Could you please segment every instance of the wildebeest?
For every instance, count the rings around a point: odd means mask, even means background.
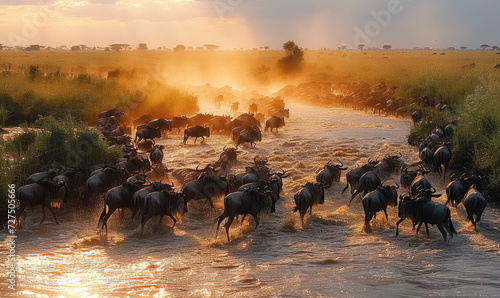
[[[429,147],[425,147],[419,152],[419,156],[421,160],[425,165],[429,165],[433,162],[434,156],[434,152]]]
[[[181,130],[180,129],[185,127],[187,126],[187,122],[188,118],[185,116],[177,116],[172,118],[172,122],[171,123],[172,129],[177,128],[179,133],[180,133]]]
[[[223,214],[216,218],[217,223],[216,234],[222,221],[227,217],[228,219],[225,225],[228,241],[230,241],[229,233],[229,229],[234,219],[238,215],[244,215],[251,214],[256,222],[255,228],[257,228],[259,221],[258,214],[270,207],[270,212],[274,212],[275,204],[271,191],[261,192],[254,189],[248,189],[248,190],[230,193],[224,199],[224,210]]]
[[[397,206],[397,200],[398,198],[397,189],[400,186],[396,184],[398,186],[394,186],[388,185],[380,186],[375,190],[369,193],[363,198],[362,203],[364,209],[365,215],[365,229],[369,230],[369,223],[373,216],[376,218],[376,213],[380,211],[384,211],[385,216],[388,222],[387,206],[391,206],[393,207]]]
[[[156,145],[152,151],[150,153],[150,158],[152,165],[157,164],[161,165],[163,160],[164,155],[163,151],[164,147],[163,145]]]
[[[162,130],[163,131],[172,131],[172,121],[163,119],[156,119],[148,122],[149,125],[154,128],[158,128]]]
[[[56,182],[48,180],[42,180],[38,182],[22,186],[16,192],[16,196],[19,201],[19,208],[16,212],[16,224],[19,225],[19,217],[28,205],[33,207],[41,204],[42,212],[42,218],[40,222],[40,226],[42,224],[45,218],[45,206],[52,213],[57,224],[58,222],[56,215],[52,209],[52,205],[58,205],[62,202],[67,202],[68,198],[68,188],[64,182]]]
[[[285,122],[284,117],[280,117],[274,116],[273,117],[269,119],[266,122],[265,131],[266,133],[269,127],[271,132],[274,130],[272,129],[276,129],[276,132],[278,132],[278,129],[284,126],[285,126]]]
[[[126,170],[112,167],[106,167],[101,171],[97,172],[93,175],[89,177],[86,183],[86,188],[87,194],[86,198],[89,199],[94,196],[104,192],[113,187],[124,183],[126,179],[125,171]]]
[[[182,193],[178,193],[168,192],[167,190],[163,190],[158,192],[153,192],[147,195],[144,201],[143,209],[143,213],[141,221],[141,232],[142,234],[146,222],[152,217],[156,215],[160,215],[160,224],[164,215],[168,215],[173,221],[172,229],[174,227],[177,221],[173,214],[178,212],[182,213],[186,213],[188,211],[187,206],[187,201]]]
[[[64,171],[60,174],[54,177],[52,180],[57,183],[63,183],[67,186],[68,190],[74,194],[78,194],[80,191],[85,181],[84,179],[84,175],[83,171],[84,170],[72,168],[74,169],[68,169]]]
[[[144,204],[144,200],[149,193],[162,190],[173,191],[173,189],[174,185],[164,184],[163,185],[160,180],[160,182],[153,182],[149,185],[135,192],[132,197],[133,207],[133,213],[132,218],[134,218],[134,216],[137,212],[141,212]]]
[[[211,114],[206,113],[206,114],[199,113],[187,119],[187,125],[188,127],[201,126],[205,126],[209,124],[209,122],[214,116]]]
[[[134,173],[150,171],[151,170],[151,166],[148,158],[144,156],[135,156],[137,157],[132,157],[126,158],[126,160],[119,162],[116,166],[121,169],[124,169],[128,174],[132,174]]]
[[[161,138],[161,130],[160,128],[156,128],[149,126],[145,128],[137,131],[136,134],[136,138],[135,136],[134,142],[138,143],[139,142],[143,139],[148,139]]]
[[[243,125],[241,126],[234,127],[231,131],[231,134],[232,140],[236,141],[238,138],[238,136],[242,133],[252,130],[258,130],[258,128],[257,126]]]
[[[194,145],[196,142],[197,138],[201,137],[203,141],[202,142],[206,141],[204,137],[210,137],[210,129],[211,128],[198,125],[197,126],[186,128],[184,131],[184,138],[183,143],[185,144],[189,137],[195,137]]]
[[[415,178],[412,182],[410,186],[410,193],[415,196],[416,194],[417,196],[419,192],[423,190],[431,190],[432,187],[430,182],[424,175],[430,172],[422,167],[417,168],[417,174]]]
[[[303,220],[304,216],[308,209],[312,215],[312,208],[314,204],[324,204],[324,189],[322,183],[314,183],[309,182],[303,186],[302,190],[294,195],[294,200],[296,205],[293,210],[293,212],[299,211],[302,223],[303,224]]]
[[[283,178],[289,177],[288,176],[284,170],[280,168],[281,172],[282,173],[278,172],[271,173],[271,175],[269,178],[270,181],[275,180],[276,180],[279,187],[282,192],[283,188]]]
[[[477,184],[473,184],[469,189],[465,195],[463,203],[465,208],[467,212],[467,217],[473,224],[475,229],[477,229],[476,225],[480,220],[483,212],[487,204],[486,200],[482,194],[477,188]],[[473,217],[474,213],[476,216],[476,218]]]
[[[55,169],[50,169],[44,172],[42,172],[36,173],[31,175],[26,179],[25,184],[29,184],[36,183],[44,179],[49,180],[53,179],[57,174],[58,176],[59,171]]]
[[[152,139],[145,139],[147,140],[143,140],[137,143],[137,148],[142,151],[145,152],[149,152],[153,150],[155,146],[155,141]]]
[[[480,179],[474,175],[463,174],[459,177],[455,174],[451,177],[453,181],[448,184],[446,188],[447,200],[445,204],[447,206],[450,202],[453,207],[457,207],[462,201],[462,200],[469,189],[473,184],[478,183]]]
[[[422,110],[417,110],[419,111],[416,111],[411,115],[414,126],[419,122],[421,121],[422,115]]]
[[[456,232],[452,223],[450,209],[444,205],[436,202],[431,201],[431,198],[433,191],[429,190],[420,190],[416,200],[404,200],[400,201],[399,211],[398,211],[400,219],[396,225],[396,235],[399,234],[398,228],[400,223],[407,217],[411,218],[414,224],[418,221],[419,225],[417,230],[417,234],[422,224],[425,224],[427,235],[429,236],[428,224],[436,225],[443,236],[444,240],[447,241],[447,231],[451,238]]]
[[[211,207],[214,207],[211,199],[219,195],[225,195],[228,190],[228,184],[227,180],[223,177],[216,177],[212,175],[207,174],[203,174],[199,179],[189,182],[183,185],[181,191],[185,196],[187,203],[191,200],[195,200],[206,199],[209,203]]]
[[[249,113],[257,113],[258,111],[258,105],[257,103],[253,103],[249,105]]]
[[[408,165],[401,170],[400,182],[402,187],[409,189],[410,186],[413,181],[417,175],[418,174],[418,170],[408,170]]]
[[[368,171],[360,177],[359,181],[357,185],[356,190],[352,195],[348,205],[349,206],[354,198],[359,194],[363,192],[362,198],[363,197],[369,192],[375,190],[382,185],[382,183],[380,179],[377,174],[373,171]]]
[[[446,172],[447,169],[451,160],[451,152],[448,146],[444,145],[444,146],[439,147],[434,154],[434,166],[437,170],[437,171],[442,177],[443,184],[445,182],[445,178]]]
[[[391,174],[396,173],[399,171],[404,164],[403,160],[401,160],[402,155],[399,151],[398,154],[394,155],[386,154],[384,158],[382,159],[374,170],[380,177],[384,178],[388,178]]]
[[[350,171],[346,173],[346,182],[347,182],[345,187],[342,191],[343,194],[350,184],[351,188],[351,194],[353,194],[354,193],[357,186],[358,182],[362,175],[369,171],[373,171],[375,167],[378,162],[378,160],[373,161],[369,159],[367,164],[366,164],[359,168],[351,170]]]
[[[102,222],[101,231],[105,228],[107,233],[107,221],[117,208],[129,208],[133,213],[134,207],[132,197],[134,193],[141,189],[144,185],[140,182],[135,183],[127,182],[120,186],[113,188],[106,192],[104,196],[104,206],[98,222],[98,228]]]
[[[233,102],[231,106],[231,111],[233,114],[233,115],[237,112],[239,104],[239,102]]]
[[[105,111],[99,113],[99,118],[108,118],[113,116],[118,117],[123,119],[125,116],[124,112],[121,111],[117,109],[113,109]]]
[[[154,116],[149,114],[144,114],[146,115],[142,115],[137,118],[133,119],[132,123],[133,123],[134,126],[138,126],[138,125],[146,123],[154,119]]]
[[[498,64],[494,66],[494,68],[495,70],[500,69],[500,64]]]
[[[237,148],[233,147],[227,148],[226,149],[224,145],[223,151],[220,153],[219,160],[224,160],[230,162],[236,162],[237,160],[237,154],[241,152],[242,151],[237,151]]]
[[[262,141],[262,134],[260,130],[261,129],[253,130],[252,128],[252,130],[242,133],[238,136],[236,143],[236,148],[242,144],[245,143],[250,143],[251,147],[255,147],[257,141]]]

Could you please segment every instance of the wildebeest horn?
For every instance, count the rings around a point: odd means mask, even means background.
[[[371,158],[369,158],[368,161],[369,164],[373,163],[372,162]]]
[[[388,152],[385,156],[385,158],[389,159],[391,157]]]
[[[401,158],[402,157],[402,153],[399,151],[398,150],[399,157],[396,158]]]
[[[224,151],[225,151],[226,145],[224,145],[223,150]]]
[[[432,185],[431,187],[431,193],[435,193],[436,191],[436,190]],[[433,191],[432,192],[432,190],[433,190]]]
[[[343,167],[343,163],[338,159],[337,160],[339,164],[340,163],[341,164],[337,167]]]
[[[159,183],[161,184],[163,179],[164,178],[160,179]]]
[[[173,189],[174,187],[174,183],[172,181],[171,186]]]
[[[399,189],[400,187],[400,185],[396,182],[394,180],[394,182],[396,185],[396,189]]]
[[[329,160],[327,163],[327,165],[331,165],[330,164],[332,161],[333,160]]]
[[[200,164],[196,167],[196,171],[201,171],[198,169],[201,164]]]

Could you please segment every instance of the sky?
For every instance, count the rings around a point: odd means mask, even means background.
[[[114,43],[125,43],[135,47],[140,43],[146,43],[151,50],[161,46],[172,48],[179,44],[196,47],[205,44],[215,44],[224,49],[243,48],[248,49],[266,46],[277,49],[288,40],[293,40],[302,47],[311,49],[334,48],[344,45],[354,49],[358,43],[369,47],[381,48],[385,43],[397,48],[423,47],[441,48],[465,46],[476,50],[481,44],[500,45],[497,16],[500,9],[500,0],[468,0],[0,0],[0,43],[9,46],[27,46],[33,44],[53,47],[79,45],[104,47]]]

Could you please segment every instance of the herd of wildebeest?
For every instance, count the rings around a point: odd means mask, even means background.
[[[253,216],[257,228],[261,212],[274,212],[282,191],[284,181],[288,176],[283,169],[273,172],[266,156],[255,156],[252,164],[239,173],[231,170],[238,162],[238,154],[246,142],[253,146],[262,139],[261,123],[265,120],[265,130],[276,134],[284,125],[289,112],[280,96],[249,105],[249,112],[237,116],[238,102],[231,103],[231,112],[236,117],[199,114],[192,117],[180,116],[169,119],[156,119],[151,115],[143,115],[130,121],[122,111],[115,109],[101,112],[97,124],[103,138],[111,146],[121,146],[124,156],[112,164],[98,164],[89,169],[74,168],[52,169],[31,175],[17,191],[19,207],[16,213],[17,221],[27,206],[42,205],[42,223],[45,218],[44,208],[49,209],[58,223],[53,207],[67,202],[70,196],[72,200],[85,202],[85,206],[104,206],[98,221],[99,232],[107,231],[107,220],[118,209],[128,209],[132,210],[132,220],[140,216],[141,233],[147,221],[154,216],[169,216],[175,225],[179,215],[188,211],[188,202],[204,199],[213,208],[212,198],[224,197],[224,211],[216,220],[218,230],[221,223],[227,218],[225,225],[227,237],[229,242],[229,229],[234,219],[243,214],[242,223],[248,213]],[[396,236],[401,222],[407,218],[411,219],[414,229],[418,224],[417,233],[423,223],[429,236],[428,224],[436,225],[446,241],[448,235],[452,237],[455,233],[448,204],[455,207],[462,202],[465,207],[468,219],[476,226],[486,206],[486,201],[483,192],[487,183],[487,178],[469,173],[453,173],[446,189],[447,200],[445,205],[433,201],[436,190],[426,177],[430,170],[438,172],[444,181],[451,157],[452,136],[459,122],[455,121],[446,127],[437,127],[426,139],[421,141],[419,150],[421,162],[410,164],[404,162],[400,153],[387,154],[381,159],[370,159],[361,167],[348,171],[345,175],[346,185],[342,193],[350,187],[351,198],[348,205],[360,194],[365,214],[365,230],[370,230],[370,221],[379,211],[383,211],[387,220],[387,206],[398,207],[399,220],[396,226]],[[191,138],[204,140],[212,133],[229,134],[235,143],[234,147],[223,148],[218,160],[201,167],[169,169],[163,164],[164,146],[156,144],[154,140],[166,136],[166,132],[180,133],[184,130],[183,145]],[[307,182],[294,196],[295,205],[293,212],[298,211],[302,222],[308,210],[311,215],[313,206],[324,203],[326,189],[339,182],[343,171],[348,170],[340,160],[330,160],[316,176],[316,181]],[[371,91],[389,97],[393,89],[380,84]],[[364,94],[364,83],[346,85],[343,91],[358,90],[358,94]],[[173,183],[163,183],[168,176],[175,179],[181,187],[180,191],[175,191]],[[400,183],[385,183],[393,174],[400,174]],[[280,91],[285,95],[299,92],[300,88],[293,89],[285,87]],[[411,115],[414,122],[421,121],[421,111],[417,111]],[[217,106],[223,100],[222,96],[213,98]],[[260,114],[256,105],[260,105]],[[135,139],[131,137],[135,130]]]

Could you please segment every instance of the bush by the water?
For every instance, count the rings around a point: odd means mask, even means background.
[[[7,193],[7,184],[15,184],[17,189],[22,186],[27,177],[32,174],[54,168],[72,167],[88,170],[91,165],[102,163],[113,163],[122,153],[119,147],[110,147],[100,138],[98,130],[76,121],[74,118],[68,117],[62,120],[57,120],[53,116],[39,118],[32,126],[42,129],[41,133],[32,131],[17,136],[13,139],[6,142],[2,140],[0,144],[0,152],[4,152],[0,157],[0,163],[2,170],[0,174],[0,190],[3,194]],[[0,203],[1,222],[5,222],[7,201],[6,196],[2,196]]]

